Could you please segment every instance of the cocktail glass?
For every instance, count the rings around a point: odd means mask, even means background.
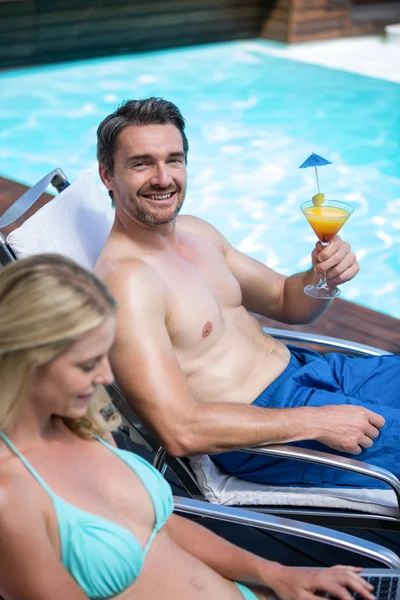
[[[300,207],[303,213],[323,246],[327,246],[329,243],[340,230],[354,210],[353,206],[345,202],[326,199],[321,206],[317,206],[311,201],[304,202]],[[318,284],[309,284],[304,288],[304,292],[308,295],[314,298],[327,299],[337,297],[341,292],[339,288],[329,286],[326,280],[326,275],[324,272]]]

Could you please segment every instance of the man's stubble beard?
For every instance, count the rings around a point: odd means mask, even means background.
[[[161,211],[157,214],[149,210],[141,204],[133,202],[132,200],[128,200],[126,204],[127,205],[128,213],[138,221],[146,225],[163,225],[172,222],[178,215],[185,201],[186,189],[181,191],[181,196],[178,203],[175,208],[173,214],[167,217],[161,214],[165,211]]]

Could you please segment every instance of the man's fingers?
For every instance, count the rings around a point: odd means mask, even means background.
[[[325,260],[323,261],[319,260],[319,263],[318,269],[326,272],[328,278],[332,278],[339,275],[353,264],[355,260],[355,255],[352,253],[348,253],[347,247],[341,247]],[[320,259],[321,255],[320,254],[319,259]]]
[[[327,279],[330,285],[340,285],[352,279],[356,276],[360,269],[358,263],[353,264],[347,268],[338,275],[336,273],[336,269],[329,270],[326,274]],[[342,264],[337,268],[341,270]],[[335,273],[335,276],[332,276],[332,273]]]
[[[363,449],[372,448],[374,441],[379,435],[379,430],[373,426],[369,425],[360,437],[358,437],[354,442],[354,446],[347,452],[354,454],[359,454]]]
[[[370,424],[377,428],[381,428],[385,425],[385,421],[384,417],[378,414],[371,411],[369,411],[368,418]]]
[[[365,429],[361,435],[354,441],[354,447],[349,452],[353,454],[358,454],[364,449],[372,447],[375,439],[379,436],[380,432],[377,428],[369,424]]]
[[[329,432],[324,432],[318,440],[328,446],[338,451],[354,455],[359,455],[364,448],[369,448],[373,445],[373,441],[380,435],[379,429],[384,426],[385,420],[382,416],[367,409],[361,406],[349,405],[339,405],[329,406],[321,407],[321,410],[325,410],[327,414],[327,423],[331,423],[331,427]]]
[[[359,441],[358,443],[360,447],[364,449],[372,447],[373,443],[372,439],[366,435],[364,435]]]
[[[359,444],[356,444],[350,448],[345,448],[347,449],[341,448],[337,448],[339,451],[347,453],[354,455],[359,455],[362,451],[362,449]]]
[[[372,439],[372,440],[378,438],[380,434],[380,433],[379,429],[378,429],[372,425],[369,425],[367,429],[365,431],[365,435]]]
[[[330,258],[333,254],[339,250],[343,244],[347,244],[348,248],[350,245],[345,242],[343,242],[339,235],[336,235],[329,243],[327,246],[323,246],[320,241],[317,242],[316,247],[319,257],[319,262],[323,262]]]

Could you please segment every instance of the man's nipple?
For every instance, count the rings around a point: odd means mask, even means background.
[[[209,321],[207,321],[203,328],[202,333],[202,337],[204,338],[208,336],[212,331],[213,327],[211,322]]]

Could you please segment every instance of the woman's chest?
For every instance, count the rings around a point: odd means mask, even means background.
[[[126,529],[135,535],[143,548],[147,542],[156,523],[156,513],[154,503],[145,484],[135,471],[118,456],[111,451],[100,447],[98,452],[94,451],[81,453],[67,452],[62,459],[56,455],[41,461],[39,456],[36,469],[41,471],[41,476],[53,497],[47,491],[38,481],[29,481],[29,485],[39,485],[42,489],[42,500],[52,540],[58,540],[60,529],[60,521],[69,521],[69,527],[79,527],[81,522],[96,524],[101,521],[102,527],[111,528],[115,525]]]

